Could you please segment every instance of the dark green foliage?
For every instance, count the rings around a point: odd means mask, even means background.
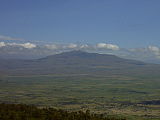
[[[103,115],[93,114],[92,115],[88,109],[86,112],[79,111],[77,112],[70,112],[58,109],[50,108],[41,108],[41,109],[36,107],[36,106],[20,104],[0,104],[0,120],[126,120],[123,118],[118,118],[110,117],[112,118],[107,117],[103,117]]]

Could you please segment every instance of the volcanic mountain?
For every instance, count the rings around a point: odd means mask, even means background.
[[[15,60],[17,59],[12,60],[8,59],[9,60],[0,60],[0,73],[2,74],[17,75],[35,75],[58,74],[84,74],[95,75],[93,74],[102,75],[111,75],[136,74],[149,74],[153,75],[154,74],[158,74],[160,70],[160,65],[152,64],[145,63],[140,61],[126,59],[120,58],[114,55],[101,54],[95,53],[91,53],[80,51],[69,51],[71,52],[66,52],[50,56],[48,56],[44,58],[32,60]]]

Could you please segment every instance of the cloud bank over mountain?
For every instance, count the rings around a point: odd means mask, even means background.
[[[28,48],[29,49],[37,47],[35,46],[37,45],[27,42],[29,43],[8,43],[0,42],[0,47],[10,46],[13,47],[21,47]]]
[[[97,46],[97,48],[104,49],[119,50],[119,46],[111,44],[102,43],[98,43]]]
[[[76,50],[83,50],[89,52],[93,52],[107,54],[113,54],[118,56],[124,58],[139,60],[147,62],[158,63],[160,63],[160,48],[157,46],[153,46],[151,45],[144,48],[129,48],[131,49],[122,48],[119,46],[114,44],[106,43],[88,44],[78,44],[74,43],[62,44],[37,44],[29,42],[20,43],[14,42],[8,42],[2,41],[4,42],[0,42],[0,58],[8,58],[31,59],[39,58],[54,54],[55,54],[67,51]]]

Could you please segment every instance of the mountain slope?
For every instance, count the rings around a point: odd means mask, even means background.
[[[113,55],[100,54],[94,53],[89,53],[81,51],[73,51],[69,52],[66,52],[59,54],[54,55],[39,59],[33,60],[0,60],[0,71],[4,72],[7,74],[17,75],[36,74],[97,74],[97,75],[118,74],[157,74],[160,69],[160,65],[150,64],[144,63],[139,61],[124,59],[118,57]]]

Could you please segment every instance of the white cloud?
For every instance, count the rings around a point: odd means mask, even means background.
[[[3,42],[0,42],[0,47],[3,47],[7,45]]]
[[[35,44],[29,43],[25,43],[20,45],[23,46],[25,48],[32,49],[30,48],[35,48],[37,46]]]
[[[85,44],[80,46],[81,49],[85,48],[89,48],[89,45]]]
[[[159,54],[160,52],[160,48],[159,48],[155,46],[149,46],[148,49],[152,52],[156,54]]]
[[[148,49],[149,50],[154,54],[156,55],[154,56],[158,59],[160,59],[160,48],[155,46],[149,46]]]
[[[0,40],[25,40],[20,38],[15,38],[8,36],[0,35]]]
[[[37,47],[36,46],[35,44],[29,43],[21,43],[23,44],[17,43],[6,43],[6,45],[13,46],[19,46],[29,49]]]
[[[113,44],[99,43],[95,46],[98,48],[103,49],[108,49],[115,50],[119,50],[119,46]]]
[[[72,43],[68,45],[67,48],[73,49],[79,47],[77,46],[79,45],[75,44]]]

